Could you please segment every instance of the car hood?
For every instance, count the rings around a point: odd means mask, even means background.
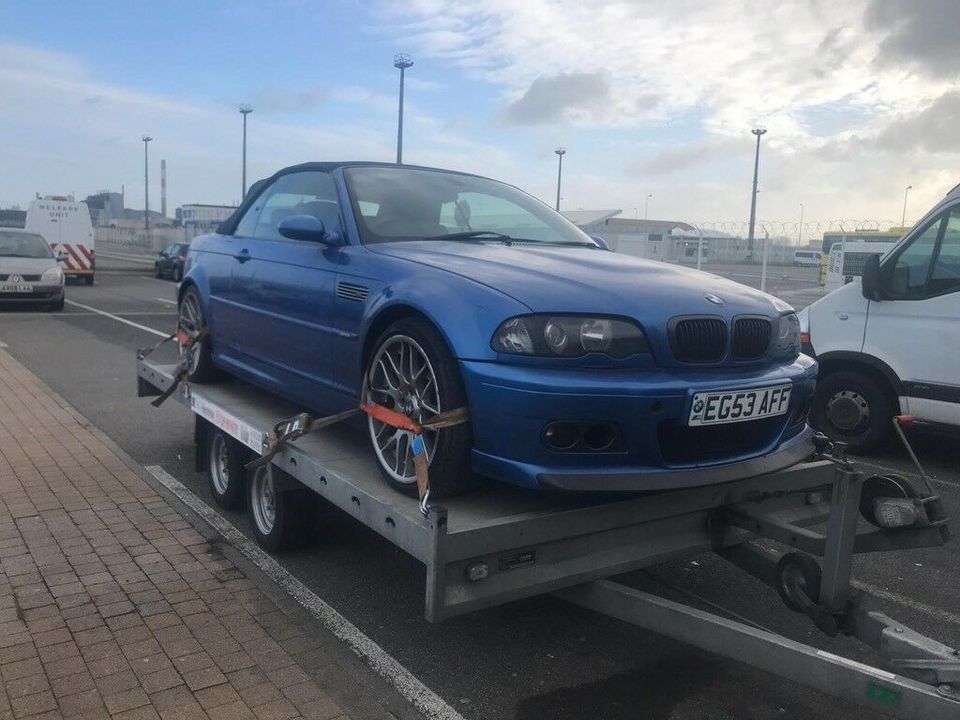
[[[57,266],[57,261],[52,258],[34,258],[6,257],[0,256],[0,274],[4,275],[13,274],[40,274],[49,269]]]
[[[707,272],[588,247],[536,246],[518,243],[509,246],[498,242],[426,241],[408,241],[367,246],[372,251],[451,272],[481,283],[510,296],[537,312],[566,312],[614,314],[634,317],[642,323],[661,323],[675,315],[714,315],[729,318],[742,314],[761,314],[773,318],[779,314],[772,297],[762,292]],[[720,300],[722,304],[710,301],[707,296]]]

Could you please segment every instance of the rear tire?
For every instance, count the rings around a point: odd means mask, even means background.
[[[90,286],[94,285],[94,277],[92,274],[90,275],[85,276],[84,281],[87,286]]]
[[[218,505],[224,509],[233,510],[240,508],[244,502],[245,480],[244,466],[250,454],[240,443],[219,429],[211,425],[208,429],[206,442],[208,483],[211,494]]]
[[[253,535],[258,545],[269,552],[276,553],[294,549],[306,540],[315,507],[313,493],[305,488],[299,488],[283,490],[278,487],[285,482],[297,482],[283,476],[283,472],[269,465],[256,468],[247,485],[248,491],[250,523]]]
[[[892,428],[890,424],[895,413],[894,406],[884,388],[868,374],[854,370],[841,370],[827,375],[818,381],[814,397],[811,415],[811,424],[832,440],[847,443],[850,451],[856,454],[866,454],[878,448],[887,438]]]
[[[377,341],[364,374],[363,398],[402,412],[417,421],[427,420],[436,411],[443,412],[466,406],[467,398],[458,363],[449,350],[442,336],[430,323],[418,318],[403,318],[387,328]],[[430,493],[432,498],[444,498],[461,494],[475,487],[476,480],[471,467],[472,428],[470,422],[437,431],[425,431],[423,435],[429,458]],[[375,455],[383,477],[395,489],[412,497],[418,494],[411,446],[412,433],[394,430],[368,416],[368,428]],[[394,366],[385,357],[389,352],[397,359],[404,374],[411,361],[420,371],[411,385],[409,378],[397,376]]]
[[[180,296],[178,307],[178,327],[193,335],[203,329],[208,329],[208,334],[188,349],[181,346],[181,353],[190,353],[192,356],[188,370],[188,379],[192,382],[203,382],[213,379],[216,375],[212,359],[212,345],[207,324],[199,294],[195,287],[189,286]]]

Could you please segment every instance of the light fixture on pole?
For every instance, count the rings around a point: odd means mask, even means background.
[[[649,200],[654,196],[651,194],[647,194],[646,198],[645,199],[645,210],[644,219],[647,220],[648,218]]]
[[[755,161],[751,199],[751,206],[748,233],[748,253],[751,259],[753,255],[756,212],[756,203],[758,188],[758,174],[760,143],[760,139],[767,131],[765,127],[760,126],[752,129],[750,132],[756,136],[756,148]]]
[[[910,189],[912,189],[912,185],[908,185],[905,189],[904,196],[903,208],[901,222],[901,228],[905,228],[905,217],[907,204],[907,200],[908,194]]]
[[[148,235],[150,230],[149,215],[149,210],[148,159],[148,144],[153,138],[148,135],[143,135],[142,140],[144,144],[144,162],[145,184],[145,209],[144,213],[145,231]]]
[[[559,213],[560,208],[561,192],[562,166],[562,161],[563,157],[566,152],[566,148],[561,146],[554,151],[558,157],[558,171],[557,184],[556,205],[556,209]]]
[[[242,116],[242,186],[241,201],[245,198],[247,186],[247,116],[254,110],[251,104],[240,104],[238,109]]]
[[[802,233],[804,214],[804,203],[799,203],[800,211],[800,221],[798,227],[798,248],[802,243]]]
[[[398,123],[397,148],[397,164],[402,164],[403,121],[404,99],[404,88],[405,70],[409,68],[414,64],[409,55],[405,53],[399,53],[394,56],[394,67],[400,70],[399,100]]]

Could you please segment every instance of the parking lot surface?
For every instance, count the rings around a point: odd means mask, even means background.
[[[313,542],[301,551],[278,558],[286,569],[399,661],[457,712],[470,719],[610,718],[871,718],[869,713],[807,689],[544,596],[433,625],[422,620],[423,567],[349,518],[328,513],[319,519]],[[104,273],[94,287],[68,286],[68,308],[61,314],[14,312],[0,314],[0,340],[10,354],[56,391],[142,465],[160,466],[209,504],[205,481],[194,472],[192,416],[175,402],[156,409],[135,397],[134,352],[173,330],[175,323],[175,284],[140,275]],[[848,639],[823,637],[806,618],[786,611],[776,593],[710,554],[619,578],[631,585],[756,624],[801,641],[866,662],[878,661]],[[960,574],[953,546],[937,549],[857,557],[856,581],[879,598],[881,609],[918,630],[953,645],[960,645],[960,617],[956,600]],[[912,439],[952,517],[960,512],[960,480],[955,443],[936,435],[913,432]],[[863,463],[866,469],[912,473],[903,450],[893,445]],[[782,293],[811,291],[810,268],[781,269]],[[704,268],[757,286],[760,268]],[[224,512],[229,521],[246,532],[246,517]],[[784,271],[796,281],[787,289]]]

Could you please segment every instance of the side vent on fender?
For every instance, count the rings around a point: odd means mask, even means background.
[[[347,300],[362,302],[367,298],[370,289],[364,286],[345,282],[339,282],[336,293],[337,297]]]

